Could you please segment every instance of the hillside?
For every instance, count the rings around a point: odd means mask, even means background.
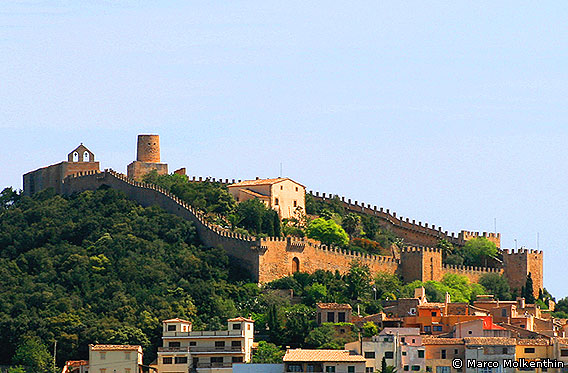
[[[0,206],[0,341],[0,364],[8,364],[18,346],[30,336],[37,335],[50,350],[57,338],[59,364],[68,359],[86,358],[88,343],[141,343],[146,351],[145,361],[152,359],[159,341],[161,320],[173,317],[184,317],[193,320],[196,328],[221,328],[226,318],[238,315],[239,302],[247,298],[247,291],[259,292],[255,287],[238,286],[228,281],[230,274],[229,260],[223,250],[201,247],[192,224],[157,208],[142,208],[112,189],[84,193],[65,198],[45,190],[32,198],[13,195]]]

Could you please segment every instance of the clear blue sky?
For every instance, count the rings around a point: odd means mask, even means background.
[[[557,298],[567,296],[566,276],[567,216],[568,72],[568,9],[563,2],[419,1],[325,2],[289,1],[285,2],[87,1],[30,1],[0,3],[0,185],[21,188],[21,175],[29,170],[60,161],[81,141],[95,153],[102,166],[124,172],[135,156],[136,134],[157,133],[161,135],[162,158],[172,169],[186,167],[190,175],[238,178],[278,176],[281,161],[284,173],[315,190],[335,193],[395,210],[398,214],[456,231],[463,229],[492,231],[495,217],[504,247],[536,246],[536,235],[540,232],[540,248],[545,251],[545,285]]]

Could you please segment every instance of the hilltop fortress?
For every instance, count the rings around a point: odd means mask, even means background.
[[[51,187],[59,194],[69,194],[97,189],[104,186],[122,191],[127,197],[138,202],[144,207],[156,205],[171,213],[193,222],[203,244],[212,247],[221,247],[260,283],[265,283],[291,274],[298,271],[313,272],[319,269],[344,272],[348,271],[351,261],[356,260],[368,265],[373,273],[382,272],[399,274],[405,282],[419,281],[440,281],[447,272],[463,275],[475,282],[486,273],[497,273],[505,275],[512,289],[520,289],[530,272],[533,280],[535,297],[543,286],[543,251],[525,249],[513,250],[502,250],[503,262],[497,261],[490,267],[474,267],[443,264],[441,250],[435,247],[439,239],[445,239],[455,245],[460,246],[473,237],[485,237],[494,242],[500,247],[500,234],[462,231],[458,234],[447,232],[438,227],[399,216],[394,212],[341,197],[341,202],[346,210],[375,216],[380,219],[383,227],[392,231],[411,246],[402,248],[396,256],[370,255],[328,246],[311,239],[291,237],[258,238],[240,235],[207,222],[203,214],[167,191],[155,185],[143,183],[139,181],[144,174],[154,169],[161,174],[167,174],[167,164],[160,163],[159,139],[157,135],[140,135],[138,139],[138,158],[128,166],[128,176],[109,169],[99,171],[99,163],[94,161],[94,154],[81,144],[69,154],[67,161],[26,173],[23,177],[25,195],[31,195],[38,191]],[[192,177],[190,182],[218,182],[224,184],[235,184],[242,180],[200,178]],[[320,200],[330,199],[333,195],[309,191],[313,197]]]

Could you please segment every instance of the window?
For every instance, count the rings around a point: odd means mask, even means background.
[[[472,332],[471,329],[470,331],[469,329],[468,334],[470,334],[471,336]]]
[[[335,322],[335,317],[333,316],[335,316],[334,312],[327,312],[327,322]]]
[[[240,340],[238,341],[231,341],[231,345],[232,347],[236,347],[240,348],[241,346],[241,342]]]
[[[165,364],[172,364],[172,357],[163,357],[162,363]]]
[[[442,326],[440,325],[434,325],[433,330],[436,331],[442,331]]]
[[[568,355],[568,349],[561,349],[560,354],[560,356],[565,357],[567,357]]]
[[[507,347],[503,347],[502,350],[502,354],[508,354],[508,349]]]
[[[446,351],[447,350],[443,349],[441,351],[441,357],[442,359],[446,359],[447,358],[446,355]]]
[[[275,205],[279,205],[279,199],[277,198],[275,198]]]
[[[535,353],[535,348],[533,348],[525,347],[524,350],[525,353]]]
[[[416,343],[416,340],[414,339],[412,339],[412,343]]]
[[[317,316],[317,320],[318,324],[321,324],[321,312],[318,312]]]
[[[190,341],[189,344],[189,346],[196,346],[197,345],[195,341]]]
[[[430,366],[426,366],[426,372],[431,373],[432,371],[432,367]]]
[[[326,368],[325,372],[335,373],[335,366],[326,366]]]
[[[176,325],[168,325],[167,327],[167,331],[176,331]]]
[[[409,371],[409,366],[407,365],[406,364],[403,368],[404,371]]]
[[[241,356],[233,356],[232,359],[232,363],[239,363],[243,362],[243,357]]]
[[[106,360],[106,352],[100,352],[100,359],[102,360]]]
[[[418,358],[424,358],[425,354],[425,350],[418,350]]]
[[[78,152],[74,152],[73,155],[73,162],[78,162],[79,160],[79,156]]]
[[[406,356],[407,354],[407,352],[406,351],[402,351],[402,356]]]
[[[416,365],[413,365],[411,369],[413,371],[420,371],[420,366]]]
[[[216,348],[220,348],[225,347],[225,342],[223,341],[215,341],[215,346]]]
[[[348,366],[348,368],[347,372],[350,373],[355,373],[355,366]]]
[[[169,342],[168,346],[171,347],[180,347],[181,345],[181,343],[179,342]]]
[[[458,349],[454,349],[454,355],[458,355]]]
[[[293,206],[296,207],[297,207],[297,200],[294,200],[293,202]]]
[[[283,186],[280,186],[280,190],[283,190]]]
[[[83,162],[88,162],[89,160],[89,154],[86,150],[83,155]]]
[[[130,360],[130,352],[125,352],[125,360]]]
[[[427,333],[431,333],[431,326],[424,326],[424,332]]]
[[[186,356],[182,356],[184,357],[175,357],[175,364],[187,364],[188,360]]]
[[[368,351],[364,352],[364,357],[367,359],[374,359],[375,357],[375,352],[373,351]]]
[[[247,330],[251,330],[251,325],[249,324],[247,324]]]
[[[394,355],[393,351],[386,351],[384,354],[385,359],[391,359],[395,356]]]
[[[402,343],[405,343],[405,337],[402,337],[401,340]]]
[[[436,311],[432,311],[431,314],[432,317],[436,317],[437,316],[437,312]]]
[[[241,328],[241,324],[233,324],[232,328],[234,329],[232,330],[240,330]]]
[[[366,369],[365,373],[374,373],[374,368],[372,367],[366,367]]]
[[[302,366],[298,364],[289,364],[288,367],[287,372],[302,372]]]
[[[338,322],[345,322],[346,318],[345,312],[338,312]]]
[[[211,363],[223,363],[223,357],[211,357],[210,360]]]
[[[507,308],[506,310],[505,308],[501,310],[501,316],[503,317],[507,317]]]
[[[450,367],[448,366],[440,366],[436,367],[436,373],[450,373]]]
[[[298,192],[298,187],[295,187],[295,191]]]

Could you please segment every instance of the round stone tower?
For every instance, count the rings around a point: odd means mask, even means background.
[[[137,146],[137,161],[141,162],[156,163],[160,163],[160,152],[159,135],[138,135]]]

